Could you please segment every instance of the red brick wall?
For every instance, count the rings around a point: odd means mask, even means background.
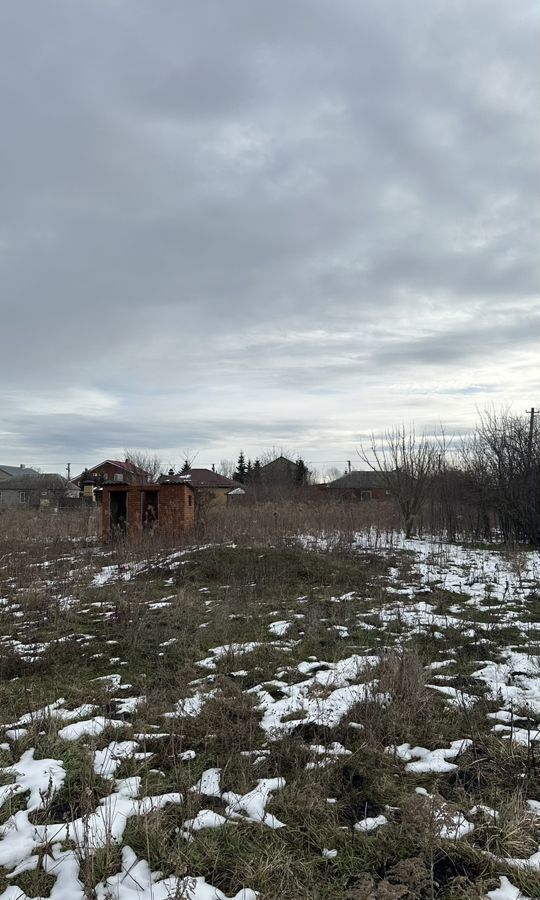
[[[127,534],[130,539],[135,539],[140,538],[142,531],[142,500],[143,496],[142,492],[138,486],[131,486],[128,488],[127,505]]]
[[[181,538],[193,528],[195,520],[195,496],[193,490],[185,484],[161,484],[159,492],[159,528],[161,532],[166,533],[174,538]]]
[[[366,489],[354,488],[349,488],[340,490],[336,488],[328,488],[329,495],[333,497],[337,497],[341,500],[359,501],[364,502],[369,498],[361,496],[369,491],[371,491],[371,500],[383,500],[387,499],[387,494],[384,488],[375,487]]]
[[[142,513],[144,490],[158,491],[158,528],[160,532],[175,539],[181,539],[192,530],[195,522],[195,496],[193,490],[185,484],[124,485],[107,485],[103,486],[102,513],[102,540],[107,543],[111,538],[110,515],[110,498],[112,493],[127,493],[127,537],[134,541],[143,535]]]
[[[110,491],[102,491],[102,542],[108,542],[110,538]]]

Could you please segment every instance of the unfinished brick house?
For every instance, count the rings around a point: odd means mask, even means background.
[[[102,489],[102,540],[107,543],[116,538],[126,537],[131,540],[138,540],[146,534],[158,532],[174,540],[182,539],[193,529],[195,522],[195,496],[193,488],[184,482],[170,480],[164,483],[133,484],[105,483]]]

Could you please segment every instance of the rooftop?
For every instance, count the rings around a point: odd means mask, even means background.
[[[177,473],[161,476],[159,481],[172,481],[180,483],[184,482],[194,487],[225,488],[230,489],[242,487],[240,483],[217,473],[209,469],[201,468],[193,468],[186,474]]]
[[[16,466],[6,465],[0,464],[0,471],[12,477],[31,476],[36,476],[40,474],[38,471],[30,467],[26,467],[23,465]]]
[[[86,471],[91,475],[105,466],[113,466],[138,478],[148,479],[150,477],[148,472],[128,460],[115,460],[107,459],[100,462],[100,463],[88,468],[83,472],[76,476],[74,480],[79,481],[84,475]]]
[[[328,484],[329,488],[342,490],[353,489],[369,490],[376,488],[384,487],[384,484],[379,473],[371,470],[366,471],[353,471],[344,475]]]
[[[25,475],[24,470],[18,469],[18,477],[14,477],[0,482],[0,491],[14,491],[18,490],[25,491],[55,491],[62,490],[77,489],[75,485],[62,476],[56,473],[37,473],[33,475]]]

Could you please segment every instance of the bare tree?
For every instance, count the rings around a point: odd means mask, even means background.
[[[218,468],[218,474],[228,478],[232,478],[236,468],[236,465],[234,461],[225,459],[221,459]]]
[[[161,457],[150,451],[135,449],[124,449],[125,459],[145,472],[149,477],[141,476],[141,481],[148,481],[153,482],[165,471],[166,467]]]
[[[526,540],[537,547],[540,543],[540,435],[534,427],[534,419],[530,421],[507,410],[500,412],[490,409],[481,415],[480,423],[475,432],[462,446],[462,465],[472,489],[486,516],[490,512],[495,515],[504,540],[513,541]]]
[[[341,477],[345,474],[347,474],[347,468],[340,468],[336,465],[332,466],[326,467],[322,480],[324,482],[331,482],[336,480]]]
[[[319,469],[310,466],[309,471],[309,484],[313,485],[319,484],[324,480]]]
[[[189,449],[184,449],[182,452],[182,457],[183,461],[182,466],[182,470],[183,474],[188,473],[193,467],[195,461],[199,454],[199,451],[193,451]]]
[[[438,464],[441,451],[439,443],[423,434],[418,438],[413,425],[408,431],[403,425],[387,430],[378,440],[372,433],[369,453],[362,447],[359,453],[360,458],[374,471],[378,473],[385,488],[395,498],[404,522],[406,537],[411,538],[415,522],[430,489],[432,478]]]
[[[486,540],[492,540],[492,529],[496,515],[495,493],[492,479],[489,473],[490,467],[487,460],[484,443],[477,428],[473,433],[462,439],[459,454],[459,468],[462,473],[472,514],[470,524],[473,534]]]
[[[264,466],[282,456],[288,459],[293,460],[296,455],[295,453],[287,448],[274,446],[262,452],[258,457],[261,465]]]

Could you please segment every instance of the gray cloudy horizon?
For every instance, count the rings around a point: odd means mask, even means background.
[[[540,11],[533,1],[457,0],[453,3],[297,0],[270,4],[252,0],[165,3],[161,0],[7,0],[0,6],[0,281],[0,462],[60,471],[69,460],[76,469],[122,454],[124,447],[145,448],[177,463],[188,448],[202,465],[283,446],[317,465],[351,459],[363,435],[405,421],[429,430],[442,421],[449,433],[465,433],[486,405],[540,406],[538,272],[538,47]]]

